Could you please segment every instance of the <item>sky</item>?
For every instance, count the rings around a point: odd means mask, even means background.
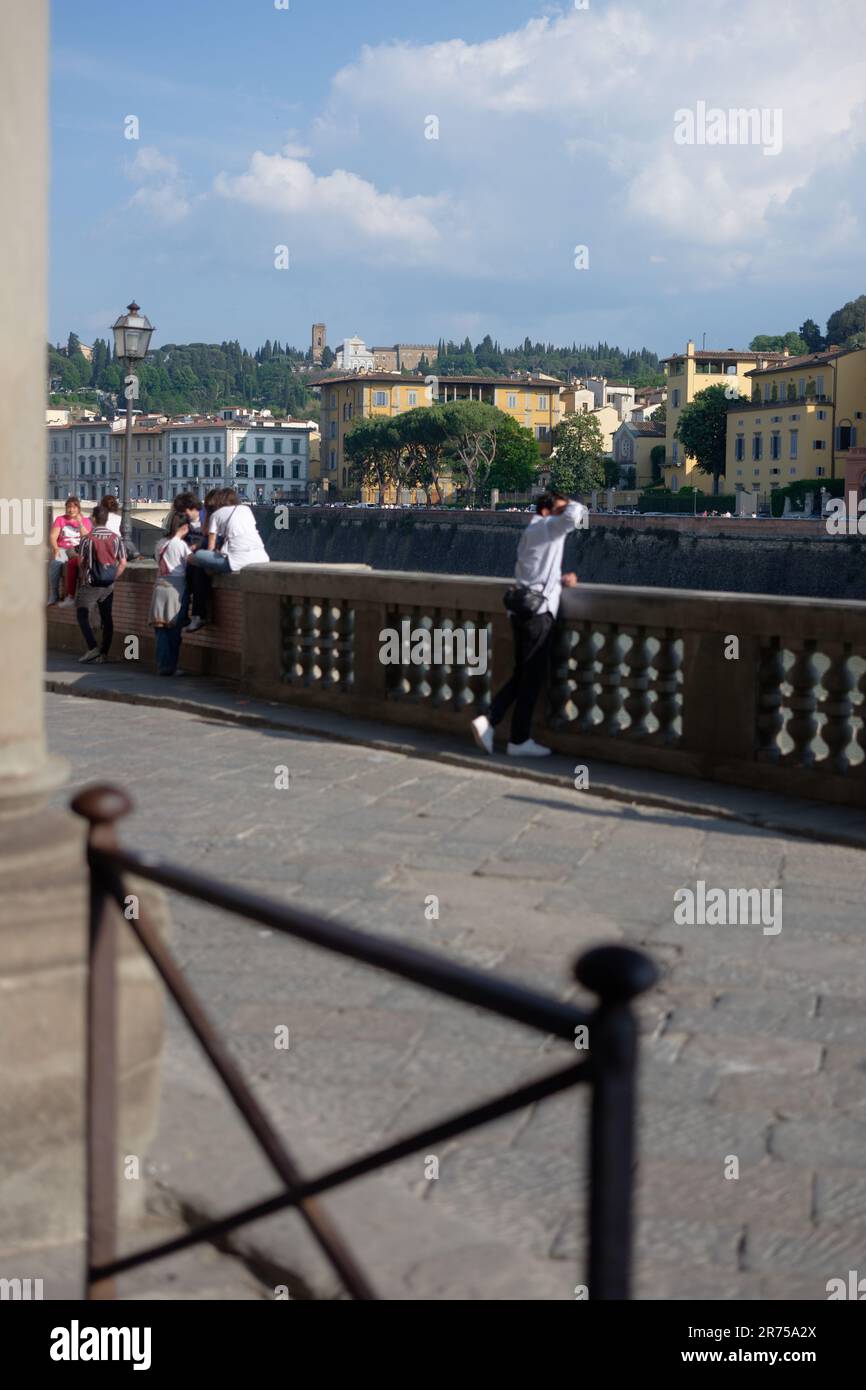
[[[716,348],[745,346],[756,333],[783,333],[812,317],[822,329],[830,312],[866,290],[866,7],[861,0],[731,0],[720,6],[678,0],[435,0],[156,0],[121,6],[114,0],[53,0],[52,91],[51,341],[101,336],[133,296],[158,328],[152,344],[238,340],[251,350],[270,338],[306,349],[313,321],[325,321],[331,346],[356,333],[370,345],[455,339],[615,344],[670,354],[692,339]],[[748,144],[729,113],[734,108],[763,112]]]

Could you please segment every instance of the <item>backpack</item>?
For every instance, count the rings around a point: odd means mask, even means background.
[[[109,588],[116,581],[120,558],[119,549],[115,533],[107,531],[101,534],[93,534],[90,539],[90,563],[86,581],[93,587]]]

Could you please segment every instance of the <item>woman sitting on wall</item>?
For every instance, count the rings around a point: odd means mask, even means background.
[[[218,573],[237,572],[249,565],[269,563],[269,558],[258,532],[252,509],[241,502],[235,489],[225,489],[210,501],[219,503],[210,514],[207,527],[207,547],[190,556],[189,564],[211,574]]]

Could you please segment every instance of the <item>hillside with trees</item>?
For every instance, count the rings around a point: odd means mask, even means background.
[[[503,348],[488,335],[474,347],[468,337],[460,346],[452,341],[439,340],[437,357],[428,369],[438,376],[469,374],[498,375],[520,372],[547,373],[565,381],[574,376],[603,376],[613,381],[645,386],[662,384],[664,379],[657,354],[646,349],[626,350],[603,343],[583,346],[557,347],[552,344],[533,343],[528,336],[520,347]]]

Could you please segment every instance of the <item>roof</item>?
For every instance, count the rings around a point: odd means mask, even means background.
[[[848,349],[833,346],[821,352],[794,357],[790,357],[772,367],[754,369],[745,375],[752,376],[771,371],[777,371],[781,368],[795,370],[806,367],[826,364],[837,358],[862,349]]]
[[[783,353],[766,351],[758,352],[747,350],[726,349],[722,350],[702,350],[694,351],[693,358],[697,361],[707,361],[718,360],[730,362],[752,360],[750,361],[769,360],[784,362],[791,361]],[[660,360],[664,363],[676,360],[682,360],[687,358],[687,352],[679,352]]]
[[[624,422],[627,428],[640,436],[666,438],[666,431],[662,426],[651,421],[645,422],[635,422],[629,421]]]

